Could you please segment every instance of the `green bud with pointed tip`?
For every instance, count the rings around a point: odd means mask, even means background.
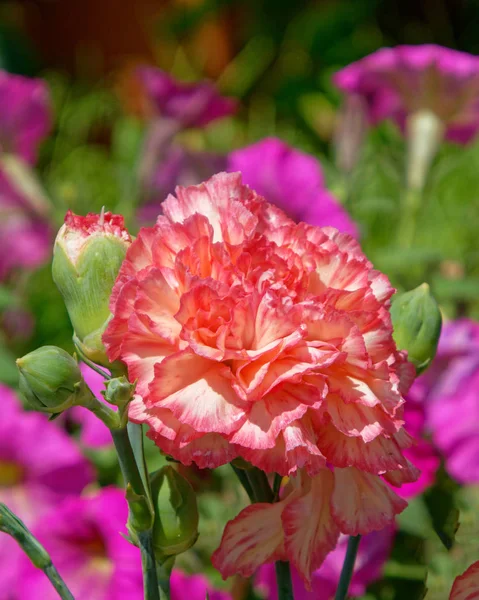
[[[153,475],[151,482],[152,497],[155,508],[155,519],[153,527],[153,543],[155,555],[161,563],[168,557],[177,555],[189,549],[196,541],[198,537],[198,514],[196,496],[191,484],[171,466],[165,466]]]
[[[42,412],[59,413],[77,403],[82,396],[91,396],[91,393],[84,382],[76,360],[64,350],[55,346],[44,346],[16,360],[19,373],[19,387],[20,391],[27,401],[33,408]]]
[[[393,299],[391,310],[391,315],[394,329],[393,337],[399,350],[407,350],[409,359],[415,367],[418,375],[426,369],[436,354],[442,323],[442,317],[437,303],[430,293],[429,285],[424,283],[411,291],[396,295]]]
[[[124,410],[132,398],[137,384],[131,384],[125,376],[115,378],[111,379],[105,382],[106,390],[101,392],[107,402]]]
[[[91,213],[84,217],[76,215],[69,211],[55,241],[52,273],[54,281],[62,295],[75,333],[74,339],[80,350],[87,358],[98,364],[109,365],[102,341],[102,335],[110,318],[109,304],[111,292],[131,239],[124,225],[123,217],[109,213],[95,214]]]

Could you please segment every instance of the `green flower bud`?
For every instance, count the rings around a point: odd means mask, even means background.
[[[414,365],[418,375],[426,369],[435,356],[441,330],[442,318],[438,305],[430,293],[429,286],[424,283],[415,289],[405,293],[396,295],[393,300],[391,310],[391,315],[394,329],[393,336],[397,346],[401,350],[407,350],[409,359]]]
[[[75,333],[75,340],[83,354],[95,363],[109,365],[101,338],[110,317],[109,303],[111,292],[131,239],[124,225],[123,216],[106,213],[98,215],[90,213],[85,217],[74,215],[70,210],[65,217],[65,223],[59,231],[55,243],[52,270],[53,279],[62,295]]]
[[[32,407],[39,411],[51,413],[58,413],[75,404],[81,395],[92,395],[83,381],[77,362],[72,356],[62,349],[54,346],[44,346],[16,360],[19,373],[19,390]]]
[[[171,466],[165,466],[153,475],[151,482],[152,497],[155,508],[155,519],[153,527],[153,544],[156,557],[162,563],[168,556],[174,556],[187,550],[194,544],[198,536],[198,513],[195,493],[190,483]]]
[[[124,409],[132,399],[136,386],[135,384],[131,384],[125,376],[122,376],[117,378],[111,379],[105,382],[106,390],[101,392],[107,402],[122,409]]]

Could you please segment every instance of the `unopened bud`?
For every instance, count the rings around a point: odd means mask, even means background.
[[[69,211],[55,241],[54,256],[52,270],[53,278],[64,299],[75,334],[75,340],[82,354],[95,363],[109,365],[101,337],[110,317],[109,302],[112,289],[127,250],[131,242],[131,238],[124,226],[123,216],[108,213],[96,214],[91,213],[84,217],[75,215]]]
[[[151,482],[152,497],[155,508],[155,519],[153,529],[153,546],[158,560],[162,562],[169,556],[180,554],[190,548],[198,538],[198,513],[195,493],[190,483],[171,466],[166,466],[153,475]]]
[[[19,381],[19,390],[30,405],[37,410],[50,413],[58,413],[78,402],[81,394],[91,394],[82,379],[81,372],[75,359],[63,349],[53,346],[44,346],[16,360],[20,376]]]
[[[436,154],[443,137],[445,129],[445,124],[435,113],[429,110],[421,110],[410,115],[407,120],[408,155],[407,162],[407,185],[409,189],[419,191],[423,189],[432,162]]]
[[[430,293],[429,286],[425,283],[411,291],[395,296],[392,303],[391,314],[394,329],[393,336],[397,346],[401,350],[407,350],[409,359],[414,365],[418,375],[426,369],[435,356],[441,330],[442,320],[441,314],[437,303]]]

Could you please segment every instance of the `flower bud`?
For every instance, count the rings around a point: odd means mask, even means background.
[[[409,189],[420,191],[424,188],[429,169],[436,154],[444,135],[445,125],[443,121],[433,112],[429,110],[421,110],[410,115],[407,120],[408,155],[407,164],[407,185]]]
[[[88,388],[84,383],[77,362],[72,356],[62,349],[54,346],[44,346],[16,360],[20,376],[19,381],[20,392],[34,409],[44,412],[53,413],[59,413],[76,403],[81,394],[88,394]]]
[[[130,402],[133,396],[136,386],[135,384],[131,384],[125,376],[122,376],[117,378],[111,379],[106,382],[106,390],[101,392],[107,402],[122,409]]]
[[[413,290],[395,296],[392,303],[391,314],[394,330],[393,337],[399,350],[407,350],[409,359],[414,365],[418,375],[426,369],[435,356],[441,330],[442,318],[438,305],[430,293],[429,286],[425,282]]]
[[[190,548],[195,542],[198,536],[198,512],[195,492],[189,482],[183,477],[171,466],[165,466],[153,475],[151,482],[152,497],[155,508],[155,519],[153,529],[153,542],[155,554],[161,563],[168,557],[179,554]]]
[[[130,236],[124,226],[123,216],[108,213],[95,214],[90,213],[85,217],[74,215],[70,210],[65,217],[65,223],[59,231],[55,243],[52,271],[53,278],[64,299],[75,334],[75,340],[83,354],[95,363],[109,365],[101,338],[110,316],[109,303],[111,291],[131,240]]]

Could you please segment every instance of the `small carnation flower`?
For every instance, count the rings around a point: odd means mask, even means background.
[[[147,434],[165,452],[185,464],[214,468],[239,456],[265,471],[292,477],[286,495],[276,505],[257,504],[244,510],[226,529],[220,551],[214,561],[224,576],[237,572],[249,577],[259,565],[287,555],[306,582],[336,544],[340,533],[355,535],[382,529],[407,505],[384,481],[397,485],[417,479],[418,472],[402,453],[412,442],[403,427],[403,397],[414,377],[414,370],[393,342],[389,305],[393,290],[385,276],[374,269],[353,238],[332,228],[297,224],[242,183],[241,175],[221,173],[200,186],[177,188],[176,195],[167,197],[155,227],[142,229],[129,248],[111,296],[112,318],[103,337],[110,361],[120,359],[127,365],[130,381],[137,381],[137,395],[130,406],[130,419],[151,426]],[[304,514],[315,515],[305,523]]]
[[[154,67],[146,66],[137,69],[138,76],[145,89],[151,112],[153,115],[174,120],[184,127],[202,127],[217,119],[230,115],[236,112],[237,105],[235,100],[221,96],[214,85],[207,81],[188,83],[178,81],[166,72]]]
[[[7,387],[0,385],[0,398],[2,409],[2,417],[0,421],[0,499],[30,527],[67,497],[80,493],[92,480],[93,473],[88,463],[65,432],[61,431],[42,414],[24,411],[14,393]],[[9,600],[18,565],[22,552],[14,540],[3,534],[0,538],[0,600]]]
[[[376,124],[385,119],[391,119],[404,129],[408,115],[424,111],[429,111],[438,117],[446,128],[445,135],[448,139],[460,143],[467,143],[475,136],[479,127],[479,58],[470,54],[430,44],[414,46],[400,46],[393,48],[383,48],[339,71],[334,77],[334,81],[340,89],[350,95],[360,95],[365,101],[371,124]]]
[[[0,152],[14,154],[31,164],[35,163],[39,144],[46,136],[50,129],[51,123],[49,94],[45,83],[38,79],[32,79],[8,73],[0,69]]]
[[[317,226],[332,226],[343,232],[358,237],[357,227],[337,200],[326,188],[320,164],[316,158],[289,146],[279,138],[267,138],[255,144],[232,152],[228,158],[228,170],[232,172],[240,171],[246,184],[284,211],[291,219]]]
[[[439,342],[437,355],[427,372],[416,381],[410,392],[411,398],[422,406],[426,419],[425,427],[432,433],[434,443],[444,456],[446,469],[452,477],[462,484],[473,484],[479,482],[479,437],[477,425],[479,418],[479,323],[468,319],[460,319],[444,324]]]
[[[366,535],[361,539],[348,594],[353,597],[364,596],[367,586],[380,578],[385,563],[388,558],[392,546],[394,535],[394,527],[387,527],[382,530]],[[292,571],[292,581],[295,600],[333,600],[339,581],[345,557],[348,540],[347,536],[341,535],[336,548],[328,555],[320,568],[312,574],[311,591],[307,590],[296,571]],[[263,593],[266,600],[278,600],[275,570],[273,563],[260,568],[256,580],[256,587]]]
[[[125,538],[126,534],[125,524],[128,518],[128,507],[123,490],[111,487],[102,489],[93,496],[88,495],[67,499],[44,517],[33,530],[34,535],[48,550],[54,564],[72,593],[76,600],[141,600],[143,596],[143,586],[140,551]],[[45,574],[34,566],[27,558],[23,557],[17,584],[17,600],[28,600],[35,598],[46,600],[56,600],[58,596]]]

